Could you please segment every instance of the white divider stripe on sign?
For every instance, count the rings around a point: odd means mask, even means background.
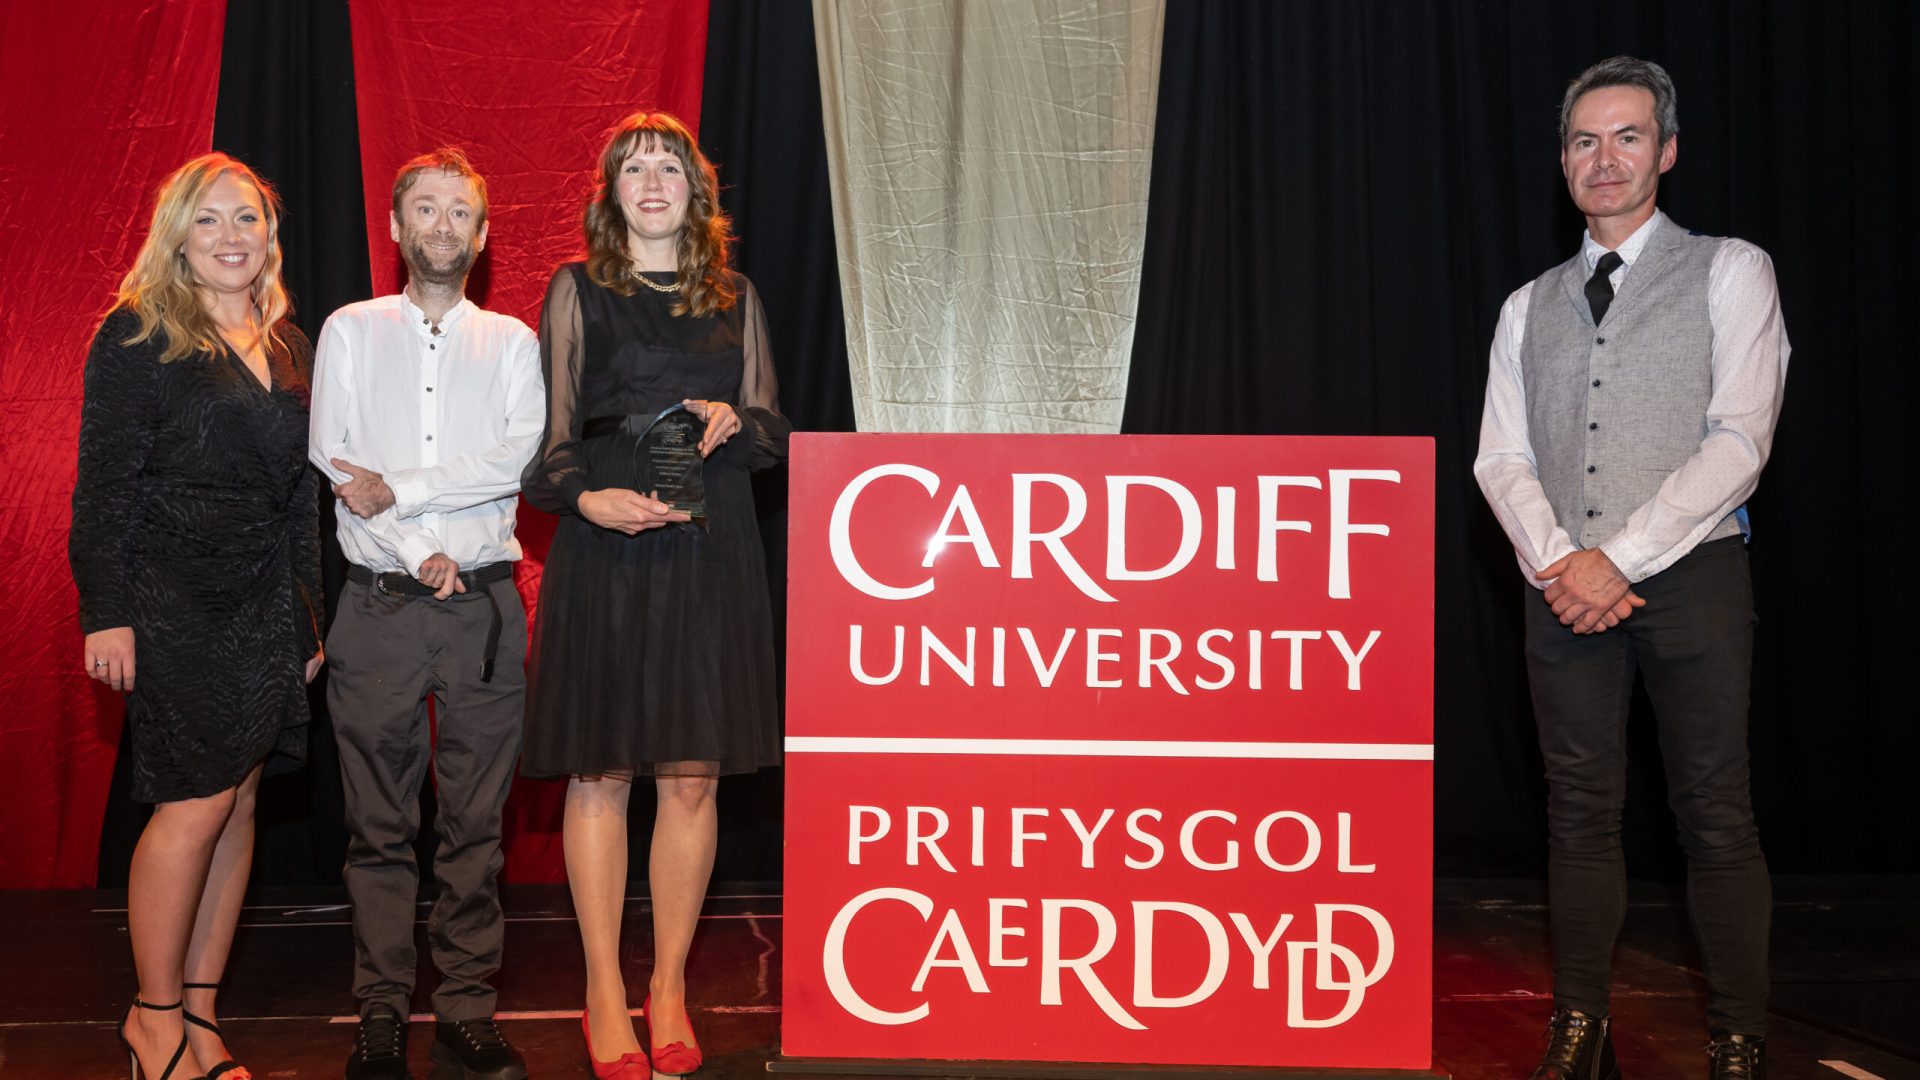
[[[1056,756],[1431,761],[1434,757],[1432,743],[1316,743],[1189,741],[861,737],[788,736],[784,748],[791,753]]]

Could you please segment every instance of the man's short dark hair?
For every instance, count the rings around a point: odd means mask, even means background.
[[[1571,82],[1564,97],[1560,113],[1559,133],[1561,145],[1566,146],[1571,115],[1577,99],[1590,91],[1617,86],[1637,87],[1649,91],[1654,98],[1654,115],[1659,145],[1664,146],[1678,131],[1676,92],[1669,74],[1657,63],[1627,56],[1617,56],[1596,63],[1584,71]]]
[[[392,209],[396,216],[400,215],[403,199],[423,172],[434,171],[465,177],[471,182],[478,204],[475,208],[475,228],[484,225],[488,217],[488,195],[486,181],[473,166],[463,151],[456,147],[443,147],[412,159],[400,167],[395,179],[392,196]]]

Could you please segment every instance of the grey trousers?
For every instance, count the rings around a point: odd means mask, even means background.
[[[488,981],[500,967],[505,932],[498,891],[502,810],[521,743],[525,692],[526,618],[518,592],[509,578],[443,601],[386,594],[359,582],[347,582],[325,644],[329,666],[328,702],[340,755],[349,843],[344,870],[351,901],[357,960],[353,990],[362,1014],[378,1003],[409,1015],[417,962],[414,927],[419,875],[413,844],[420,826],[419,791],[431,764],[437,797],[435,875],[439,888],[427,925],[432,957],[443,978],[431,1001],[438,1018],[457,1021],[489,1016],[495,1011],[496,993]],[[479,681],[490,617],[489,590],[504,620],[492,681]],[[433,731],[429,729],[428,699],[435,701]]]

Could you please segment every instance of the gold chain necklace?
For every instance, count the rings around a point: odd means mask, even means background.
[[[629,265],[627,272],[629,277],[640,284],[656,292],[664,294],[672,294],[678,292],[680,287],[677,281],[672,284],[663,285],[655,282],[644,276],[642,271],[636,266]]]

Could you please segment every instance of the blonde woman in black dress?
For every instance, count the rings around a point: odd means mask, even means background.
[[[565,856],[586,958],[585,1037],[597,1076],[687,1075],[702,1059],[687,1013],[685,963],[715,858],[717,776],[778,764],[780,754],[770,601],[748,471],[784,461],[790,425],[777,411],[776,387],[759,300],[748,280],[728,269],[728,221],[718,206],[716,174],[687,129],[669,115],[641,113],[618,124],[599,158],[599,186],[584,215],[588,259],[558,268],[548,291],[539,329],[550,411],[543,446],[524,477],[523,492],[535,505],[562,515],[543,575],[533,650],[523,773],[570,778],[564,821]],[[648,985],[646,1042],[634,1032],[619,957],[620,922],[627,877],[627,807],[635,777],[652,777],[657,810],[649,861],[655,961]],[[635,436],[663,409],[684,403],[704,421],[705,521],[696,523],[632,485]]]
[[[156,805],[135,849],[129,873],[129,926],[139,990],[120,1027],[137,1075],[245,1080],[250,1071],[231,1060],[215,1021],[215,997],[233,937],[253,855],[255,793],[262,774],[303,762],[308,718],[306,686],[320,668],[317,478],[305,463],[311,348],[286,317],[276,195],[248,166],[219,153],[188,162],[163,182],[148,236],[94,340],[87,362],[70,549],[85,636],[83,663],[90,676],[127,695],[134,799]]]

